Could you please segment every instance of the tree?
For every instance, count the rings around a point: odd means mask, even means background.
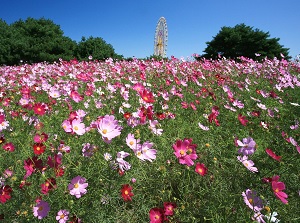
[[[63,36],[63,32],[58,25],[54,24],[51,20],[42,18],[37,20],[32,18],[27,18],[26,21],[19,20],[11,25],[12,32],[11,53],[13,57],[9,63],[10,64],[17,64],[21,60],[31,63],[38,62],[46,61],[51,62],[58,60],[60,58],[67,60],[73,59],[74,55],[74,51],[76,47],[76,42],[72,40],[68,37]]]
[[[123,57],[121,56],[116,54],[111,44],[107,44],[102,38],[98,37],[94,38],[92,36],[87,39],[83,36],[81,40],[77,45],[77,47],[76,54],[80,61],[81,60],[87,60],[89,56],[92,56],[94,60],[104,60],[108,58],[113,58],[120,59]]]
[[[288,54],[288,49],[279,44],[279,38],[269,38],[270,36],[269,32],[264,32],[246,25],[242,23],[233,27],[222,27],[218,34],[214,37],[212,41],[206,42],[207,46],[204,51],[205,53],[202,57],[216,59],[220,55],[227,58],[235,59],[241,56],[251,58],[255,60],[259,60],[263,58],[267,57],[271,59],[275,57],[281,58],[281,54],[285,56],[286,60],[291,58]]]
[[[4,21],[1,18],[0,21],[0,64],[7,64],[10,59],[11,55],[11,46],[12,40],[11,42],[12,34],[11,29],[9,25]]]

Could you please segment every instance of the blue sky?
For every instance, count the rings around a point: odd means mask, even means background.
[[[223,26],[232,26],[242,23],[269,33],[271,38],[275,37],[280,39],[279,43],[285,47],[290,48],[289,53],[293,58],[300,53],[300,0],[205,0],[125,0],[58,0],[2,0],[0,10],[0,18],[10,24],[20,19],[26,20],[29,16],[36,19],[44,17],[51,20],[63,30],[65,35],[78,42],[82,36],[100,37],[113,46],[116,53],[128,57],[144,58],[153,54],[155,28],[160,17],[166,17],[168,32],[168,40],[167,57],[174,56],[178,58],[190,56],[194,53],[202,54],[207,41],[211,41]]]

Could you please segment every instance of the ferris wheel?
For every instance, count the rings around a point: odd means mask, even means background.
[[[168,34],[166,20],[164,17],[161,17],[158,22],[156,27],[154,45],[154,55],[159,56],[166,57],[167,44],[168,38]]]

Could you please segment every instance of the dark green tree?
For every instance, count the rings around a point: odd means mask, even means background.
[[[6,22],[1,19],[0,20],[0,64],[8,64],[8,61],[11,60],[11,52],[12,36],[12,32],[10,27]]]
[[[21,60],[31,63],[38,62],[46,61],[51,62],[55,61],[61,58],[65,60],[69,60],[74,57],[74,53],[76,46],[76,42],[71,40],[69,37],[63,36],[63,31],[61,30],[59,25],[54,24],[51,20],[42,18],[40,19],[27,18],[25,21],[21,20],[11,24],[12,34],[11,53],[14,57],[8,62],[11,64],[17,64]]]
[[[107,44],[102,38],[98,37],[94,38],[92,36],[88,38],[82,37],[81,41],[77,44],[76,54],[80,61],[81,60],[87,60],[89,56],[93,56],[93,60],[104,60],[108,58],[119,59],[123,58],[122,57],[122,56],[116,54],[111,44]]]
[[[209,42],[206,42],[207,46],[204,51],[205,53],[202,57],[216,59],[220,55],[227,58],[235,59],[241,56],[247,57],[256,60],[260,60],[266,57],[271,59],[275,57],[280,58],[282,53],[287,60],[291,58],[288,54],[288,49],[279,44],[279,38],[270,38],[269,32],[264,32],[258,29],[253,29],[253,27],[247,26],[243,23],[232,27],[222,27],[218,34]],[[260,56],[256,56],[255,54],[260,54]]]

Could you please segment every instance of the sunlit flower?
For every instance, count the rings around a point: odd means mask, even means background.
[[[198,157],[195,150],[197,146],[196,144],[192,144],[192,139],[186,139],[182,140],[177,140],[175,144],[172,145],[174,152],[175,155],[178,159],[180,164],[186,164],[187,166],[191,166],[195,163],[192,161],[198,158]]]
[[[101,137],[108,139],[106,140],[111,140],[121,134],[122,127],[118,125],[118,120],[115,120],[115,117],[112,115],[105,115],[100,121],[97,126],[98,132],[103,136]]]
[[[80,121],[82,120],[78,119],[74,119],[72,122],[72,131],[74,132],[78,135],[83,135],[85,132],[85,124]]]
[[[106,161],[110,161],[112,158],[111,154],[107,153],[104,154],[104,158]]]
[[[48,203],[42,200],[41,200],[36,204],[37,205],[33,207],[33,215],[39,219],[42,219],[47,216],[50,210],[50,207]]]
[[[72,179],[70,185],[69,183],[68,188],[69,190],[71,195],[73,195],[77,198],[79,198],[83,195],[87,193],[86,187],[88,186],[88,183],[86,183],[86,179],[80,176],[78,176]]]

